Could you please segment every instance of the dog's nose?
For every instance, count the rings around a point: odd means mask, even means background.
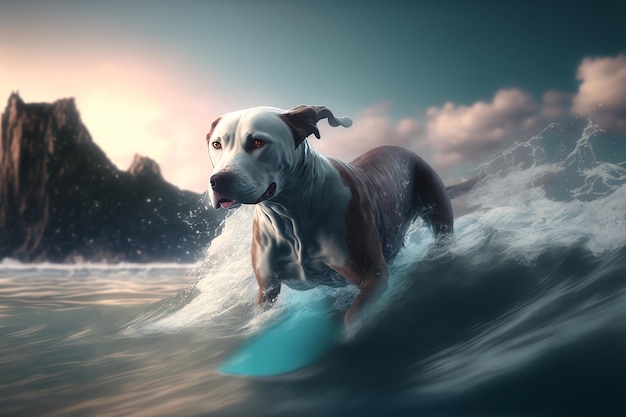
[[[211,176],[210,181],[211,188],[218,191],[223,189],[231,184],[233,177],[231,172],[225,172],[221,171]]]

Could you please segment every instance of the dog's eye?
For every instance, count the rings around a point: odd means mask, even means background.
[[[222,144],[219,142],[216,141],[212,142],[212,147],[215,149],[220,149],[222,148]]]
[[[266,142],[260,139],[254,139],[252,143],[252,147],[255,148],[259,148],[265,145]]]

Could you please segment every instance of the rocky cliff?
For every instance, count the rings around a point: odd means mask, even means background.
[[[80,116],[73,99],[64,99],[51,103],[26,104],[15,92],[10,97],[1,122],[0,171],[0,258],[9,257],[25,261],[71,262],[82,260],[99,262],[194,261],[200,257],[214,235],[221,221],[218,212],[206,208],[201,194],[180,190],[163,179],[158,165],[150,159],[137,155],[128,171],[119,170],[93,141]]]

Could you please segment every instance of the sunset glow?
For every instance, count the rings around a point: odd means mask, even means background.
[[[290,108],[304,103],[326,105],[338,114],[353,117],[354,125],[349,129],[331,129],[321,123],[323,139],[312,143],[322,153],[348,160],[376,145],[393,144],[408,147],[428,158],[448,178],[469,175],[455,168],[475,165],[494,150],[531,137],[552,122],[592,118],[610,134],[624,135],[626,103],[615,99],[624,91],[626,67],[623,46],[618,44],[610,16],[602,14],[602,29],[582,33],[539,26],[533,35],[539,42],[505,24],[517,11],[527,13],[520,4],[510,9],[495,7],[475,15],[485,27],[480,31],[466,29],[468,19],[448,18],[438,21],[436,16],[448,16],[445,7],[403,5],[397,9],[376,7],[356,13],[348,3],[333,5],[333,14],[321,6],[308,11],[311,21],[328,23],[323,30],[298,24],[299,6],[279,7],[245,2],[245,7],[230,7],[220,2],[190,3],[183,7],[139,1],[131,3],[76,7],[70,2],[43,2],[34,7],[23,7],[21,2],[3,2],[0,9],[0,99],[17,90],[25,102],[47,102],[74,96],[83,121],[95,141],[121,170],[127,168],[136,152],[158,161],[165,179],[182,188],[203,192],[210,169],[204,138],[212,121],[222,113],[260,105]],[[549,6],[544,13],[559,12],[559,19],[591,24],[592,16]],[[475,38],[471,57],[465,49],[452,49],[458,39]],[[457,16],[476,12],[458,4]],[[375,34],[362,31],[364,27],[380,28]],[[528,44],[543,45],[528,51]]]

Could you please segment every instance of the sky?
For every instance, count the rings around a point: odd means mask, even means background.
[[[105,2],[4,0],[0,1],[0,100],[17,90],[25,102],[47,102],[74,96],[82,118],[95,141],[120,169],[128,169],[135,152],[157,160],[165,179],[184,189],[204,192],[211,170],[205,139],[212,121],[225,112],[263,105],[288,109],[301,104],[325,105],[339,116],[349,115],[355,121],[351,129],[331,128],[320,122],[322,140],[308,138],[321,153],[347,160],[377,145],[396,144],[412,149],[429,161],[449,183],[473,175],[471,170],[499,149],[530,138],[555,121],[564,125],[589,118],[602,127],[620,153],[626,149],[626,2],[616,0],[578,1],[474,1],[432,0],[412,1],[294,0],[166,1],[114,0]]]

